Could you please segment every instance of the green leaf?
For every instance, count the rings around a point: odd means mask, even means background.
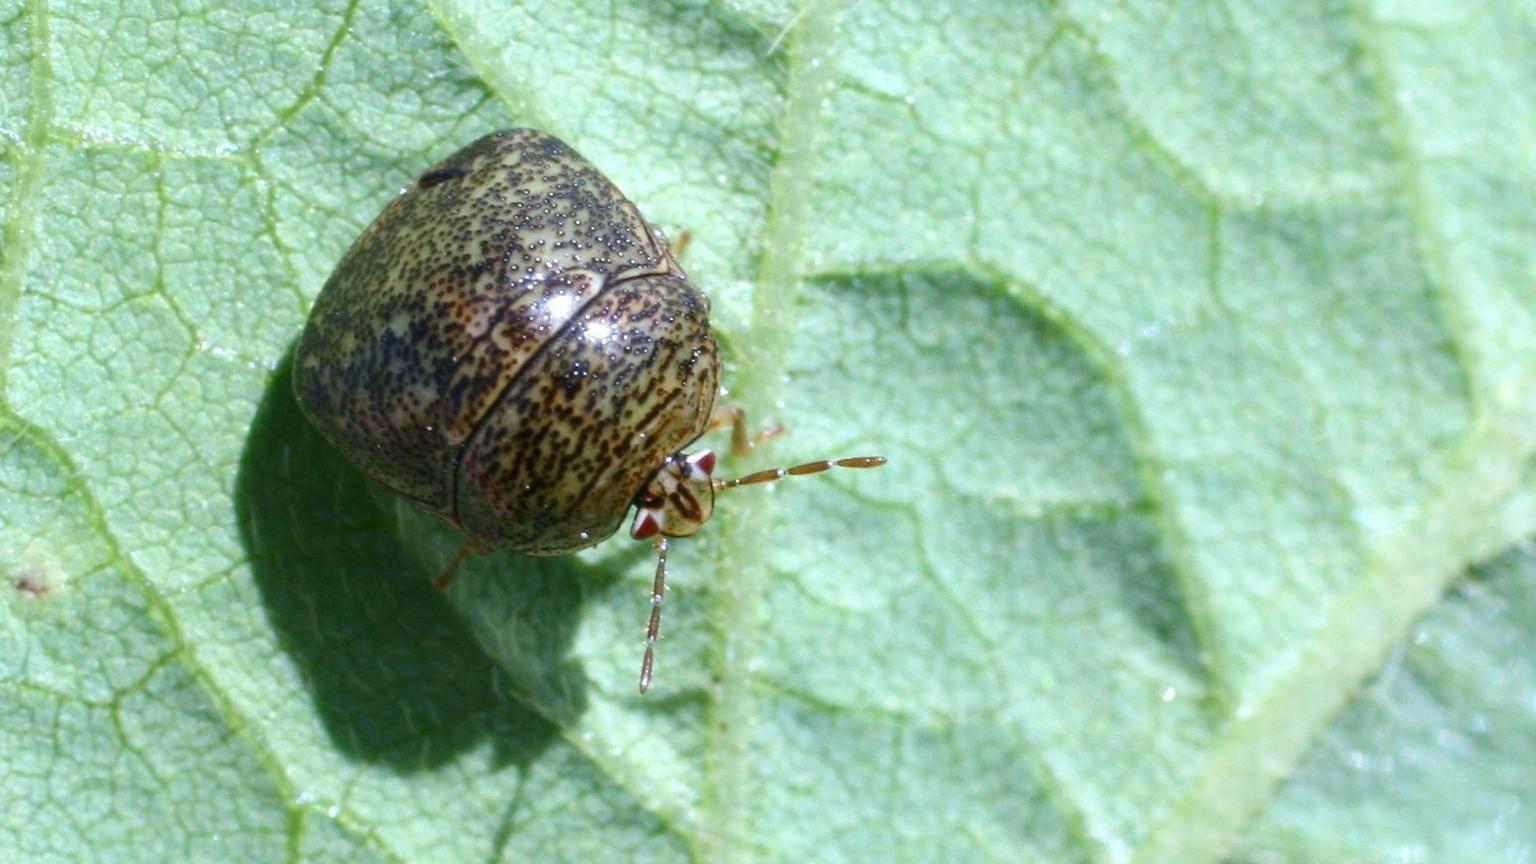
[[[1536,270],[1536,14],[1525,4],[1394,0],[1265,4],[707,2],[174,4],[31,1],[0,12],[0,853],[1,861],[1070,861],[1099,862],[1526,861],[1536,841],[1528,804],[1536,792]],[[686,266],[713,301],[731,399],[793,431],[726,473],[831,456],[882,452],[891,465],[729,493],[700,537],[676,544],[655,688],[634,692],[653,559],[622,538],[569,558],[476,557],[445,597],[429,587],[459,538],[347,468],[298,415],[287,358],[311,300],[349,242],[416,171],[486,131],[513,124],[546,128],[581,150],[668,232],[692,231]]]

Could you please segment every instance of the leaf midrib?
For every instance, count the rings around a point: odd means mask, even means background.
[[[753,423],[769,420],[769,409],[781,403],[797,301],[803,281],[805,230],[816,173],[815,157],[822,124],[822,99],[830,82],[839,0],[803,0],[770,45],[784,52],[785,96],[777,131],[777,158],[771,170],[750,319],[739,345],[735,390]],[[713,592],[710,613],[715,647],[717,679],[705,728],[704,823],[707,833],[698,846],[703,861],[735,861],[749,858],[749,754],[756,718],[753,673],[759,644],[760,602],[773,523],[770,496],[753,496],[732,502],[736,512],[719,557],[732,563],[719,569],[729,579]]]

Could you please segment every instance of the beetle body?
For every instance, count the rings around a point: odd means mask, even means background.
[[[638,493],[667,459],[706,431],[718,389],[719,351],[708,321],[708,300],[688,280],[664,241],[614,185],[573,150],[544,132],[522,129],[489,134],[432,167],[389,205],[352,245],[318,296],[296,352],[294,382],[299,405],[322,434],[364,472],[466,532],[478,544],[538,555],[560,554],[595,544],[614,532]]]
[[[630,506],[637,507],[631,535],[654,542],[659,553],[639,689],[649,687],[665,588],[667,538],[693,535],[711,515],[716,491],[840,467],[867,468],[885,463],[882,457],[855,457],[763,471],[730,481],[715,480],[713,452],[681,453],[682,448],[716,426],[733,425],[733,451],[751,448],[740,409],[715,409],[721,364],[706,297],[689,282],[663,237],[601,173],[558,139],[536,130],[516,129],[487,135],[430,168],[388,205],[352,245],[322,288],[294,354],[294,387],[301,409],[325,438],[365,473],[465,532],[469,538],[436,583],[444,589],[466,552],[502,548],[535,555],[557,555],[590,546],[613,534]]]

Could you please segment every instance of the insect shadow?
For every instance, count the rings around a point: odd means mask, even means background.
[[[510,668],[497,663],[473,637],[470,625],[430,583],[429,565],[417,544],[451,547],[458,537],[449,527],[397,510],[391,496],[349,466],[310,426],[293,397],[291,349],[270,381],[246,442],[237,479],[236,500],[241,534],[268,617],[284,649],[296,660],[325,728],[339,750],[361,760],[389,764],[403,771],[431,768],[490,740],[500,762],[523,764],[538,756],[586,706],[585,676],[568,655],[583,592],[599,577],[572,559],[532,559],[501,555],[495,565],[518,573],[461,572],[459,579],[492,578],[496,586],[474,590],[489,618],[510,630],[499,656],[517,658]]]

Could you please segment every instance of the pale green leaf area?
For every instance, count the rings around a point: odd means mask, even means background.
[[[1528,3],[1390,0],[1193,3],[1033,2],[345,2],[32,2],[0,7],[0,861],[601,861],[1392,862],[1531,862],[1536,843],[1536,327],[1536,13]],[[699,538],[676,542],[655,688],[635,689],[653,556],[622,537],[573,557],[475,557],[444,596],[428,585],[457,547],[457,535],[359,476],[306,425],[291,395],[290,352],[311,300],[355,234],[422,168],[486,131],[515,124],[549,129],[585,153],[669,233],[692,232],[684,264],[712,300],[731,399],[792,432],[723,472],[875,452],[891,464],[731,492]]]

